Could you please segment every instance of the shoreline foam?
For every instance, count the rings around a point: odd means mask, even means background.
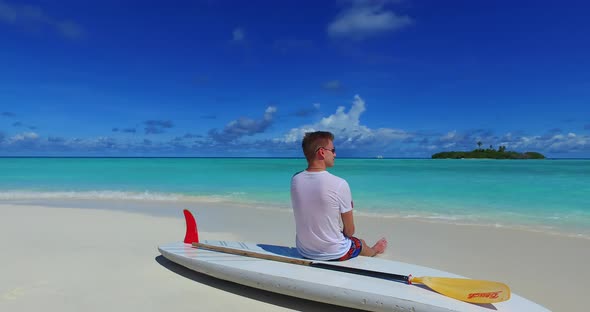
[[[162,204],[167,203],[171,204],[198,205],[208,204],[274,210],[286,210],[291,211],[290,205],[285,203],[265,202],[254,200],[246,200],[229,196],[199,196],[176,193],[132,192],[114,191],[60,192],[11,191],[13,192],[0,192],[0,200],[9,203],[19,203],[48,204],[52,206],[74,202],[135,202],[145,204]],[[374,218],[387,218],[415,220],[420,222],[437,223],[456,225],[477,226],[493,228],[503,228],[550,234],[560,236],[590,239],[590,227],[568,224],[545,223],[526,219],[527,215],[514,213],[510,216],[502,215],[492,216],[473,215],[475,214],[463,215],[442,214],[430,211],[386,211],[382,210],[370,211],[359,208],[355,210],[355,215]],[[549,221],[561,220],[557,218]]]

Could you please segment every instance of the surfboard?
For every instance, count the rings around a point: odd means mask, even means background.
[[[550,311],[545,308],[513,293],[508,300],[503,302],[476,304],[462,301],[442,295],[423,285],[412,285],[373,276],[368,276],[314,267],[264,259],[196,247],[191,243],[196,241],[209,246],[234,250],[245,254],[252,253],[296,261],[309,261],[302,258],[294,247],[256,243],[210,240],[199,240],[195,224],[195,232],[190,231],[192,214],[187,220],[187,234],[184,241],[165,244],[158,247],[159,252],[167,259],[195,271],[221,279],[264,290],[304,299],[369,311],[426,311],[430,312],[467,311],[531,311]],[[433,276],[447,278],[466,278],[455,274],[431,268],[374,257],[364,257],[360,256],[343,262],[323,261],[313,261],[313,263],[325,264],[331,267],[336,266],[344,268],[389,274],[411,274],[415,276]]]

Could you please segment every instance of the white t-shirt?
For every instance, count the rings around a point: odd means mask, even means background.
[[[296,226],[296,245],[299,252],[305,257],[317,260],[330,260],[340,258],[351,248],[351,241],[342,234],[342,227],[341,214],[352,210],[352,200],[350,188],[347,181],[326,171],[314,172],[303,171],[293,176],[291,183],[291,198]]]

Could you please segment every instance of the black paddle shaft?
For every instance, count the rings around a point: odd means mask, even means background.
[[[244,256],[288,263],[307,266],[324,269],[354,274],[383,279],[405,283],[409,284],[410,277],[408,276],[376,271],[347,267],[325,263],[314,262],[310,260],[298,259],[275,255],[258,253],[246,250],[237,249],[221,246],[217,246],[196,242],[191,243],[194,247],[207,249],[227,253]]]
[[[366,276],[401,282],[409,284],[409,276],[401,275],[390,273],[374,271],[362,269],[341,266],[328,264],[324,263],[320,263],[312,262],[309,266],[313,267],[331,270],[349,273]]]

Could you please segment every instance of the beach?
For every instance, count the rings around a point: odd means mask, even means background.
[[[270,209],[216,203],[133,201],[49,201],[0,203],[0,241],[3,247],[3,256],[0,260],[0,311],[80,311],[128,310],[159,311],[164,309],[179,311],[225,311],[235,309],[250,311],[346,311],[342,308],[262,291],[219,280],[188,270],[163,258],[157,250],[157,245],[183,240],[185,228],[182,209],[189,208],[196,216],[201,239],[232,240],[294,246],[294,224],[290,209]],[[436,268],[472,278],[501,281],[509,285],[513,292],[555,311],[587,311],[582,299],[586,292],[590,273],[585,267],[590,259],[590,239],[521,229],[475,225],[464,225],[390,217],[357,216],[357,236],[373,242],[383,236],[389,239],[389,249],[380,257]]]

